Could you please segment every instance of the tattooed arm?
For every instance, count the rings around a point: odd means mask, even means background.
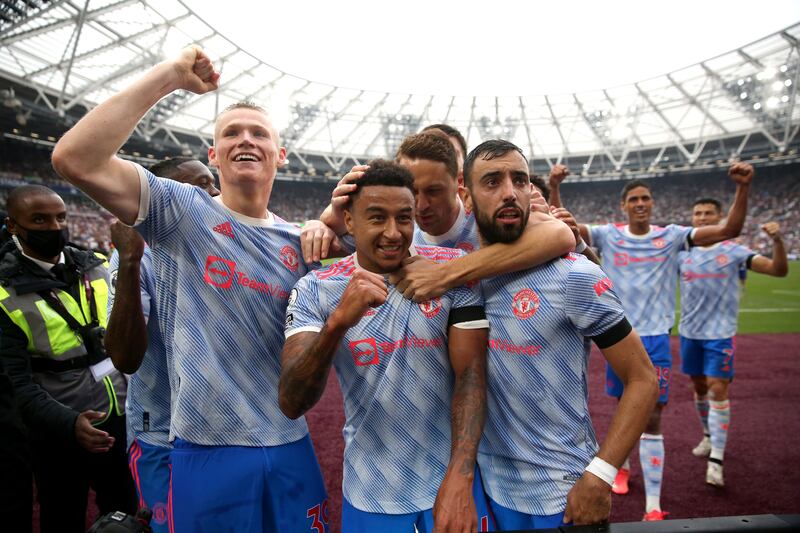
[[[451,325],[449,329],[449,354],[455,377],[453,396],[451,406],[451,457],[446,474],[439,489],[434,507],[434,531],[478,531],[477,514],[472,492],[477,452],[486,416],[486,349],[488,338],[488,329],[462,329]]]
[[[281,372],[279,384],[279,403],[281,411],[289,418],[297,419],[315,405],[324,391],[333,358],[342,339],[349,328],[358,323],[369,307],[377,307],[386,301],[387,289],[382,276],[360,269],[355,271],[336,308],[329,316],[321,331],[317,332],[302,331],[290,336],[286,341],[281,356]]]

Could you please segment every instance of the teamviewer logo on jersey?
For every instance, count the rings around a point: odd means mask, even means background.
[[[204,279],[206,283],[221,288],[226,289],[230,288],[234,278],[236,263],[216,256],[208,256],[205,267]]]
[[[349,347],[353,356],[356,366],[361,366],[374,365],[379,363],[379,357],[376,342],[374,338],[368,338],[350,342]]]

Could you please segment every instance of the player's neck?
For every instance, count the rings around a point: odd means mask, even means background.
[[[235,212],[252,218],[261,219],[269,218],[267,208],[270,196],[270,192],[262,191],[261,193],[251,194],[235,189],[232,192],[228,186],[220,195],[221,202],[229,209]]]
[[[651,231],[651,227],[649,222],[629,222],[628,226],[628,230],[631,234],[636,235],[646,235]]]

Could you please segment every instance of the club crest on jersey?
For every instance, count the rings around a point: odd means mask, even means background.
[[[236,263],[232,261],[221,258],[217,256],[208,256],[205,266],[204,279],[207,283],[220,288],[226,289],[230,288],[234,278]]]
[[[716,257],[716,263],[721,266],[724,266],[728,264],[728,258],[726,254],[721,254]]]
[[[662,248],[667,245],[666,244],[665,240],[662,238],[657,238],[653,240],[653,245],[657,248]]]
[[[378,349],[374,338],[369,338],[352,341],[349,343],[349,347],[353,356],[356,366],[361,366],[374,365],[379,363]]]
[[[522,289],[514,295],[513,299],[512,308],[513,312],[518,319],[526,319],[531,317],[535,314],[539,307],[539,297],[537,293],[530,289]]]
[[[298,255],[296,251],[292,246],[287,245],[282,248],[280,252],[280,256],[281,260],[286,267],[293,272],[297,272],[299,265],[299,260]]]
[[[436,297],[428,301],[420,303],[418,305],[420,309],[425,315],[428,318],[432,318],[436,316],[441,310],[442,306],[440,298]]]

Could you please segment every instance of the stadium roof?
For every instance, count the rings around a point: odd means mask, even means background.
[[[187,137],[208,146],[217,112],[235,101],[250,99],[273,111],[279,123],[287,117],[283,136],[291,157],[311,169],[310,158],[322,158],[336,171],[347,161],[393,154],[403,137],[431,123],[445,122],[463,131],[471,147],[486,138],[507,137],[549,165],[567,158],[580,159],[588,173],[602,160],[604,168],[623,169],[637,153],[639,167],[654,168],[670,153],[688,165],[694,164],[712,141],[723,141],[715,156],[725,160],[738,156],[755,137],[772,153],[787,153],[795,144],[800,115],[796,101],[800,70],[800,23],[733,51],[657,77],[604,90],[550,95],[490,96],[450,96],[384,92],[336,86],[308,80],[265,63],[214,29],[180,0],[23,0],[10,0],[0,5],[0,77],[36,90],[37,102],[62,117],[78,107],[90,107],[112,95],[149,67],[188,43],[199,43],[213,54],[224,75],[221,90],[201,96],[180,92],[163,99],[138,126],[136,134],[146,141],[164,139],[185,146]],[[25,113],[21,102],[6,88],[0,95],[4,106]]]

